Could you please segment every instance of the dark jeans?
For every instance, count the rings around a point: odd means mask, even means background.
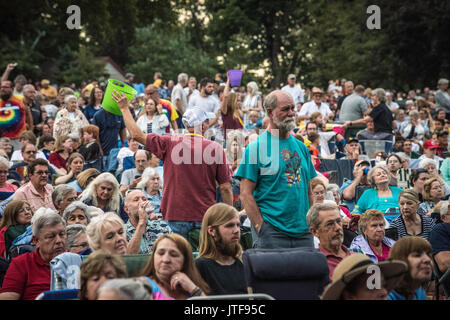
[[[192,229],[197,228],[201,228],[202,223],[200,222],[177,221],[176,221],[168,221],[168,223],[173,232],[182,235],[186,240],[188,236],[188,232]]]
[[[258,234],[256,230],[253,225],[251,226],[252,232],[253,241],[253,245],[255,248],[270,249],[281,248],[314,247],[313,235],[310,232],[302,234],[300,237],[291,237],[283,233],[274,227],[268,222],[264,221]]]

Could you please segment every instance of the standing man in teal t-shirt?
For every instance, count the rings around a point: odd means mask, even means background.
[[[308,228],[306,217],[309,205],[308,192],[309,181],[317,175],[312,163],[307,147],[301,142],[290,135],[290,131],[295,127],[295,106],[292,97],[286,92],[279,90],[275,90],[266,97],[264,104],[269,120],[269,128],[246,148],[243,158],[236,175],[241,178],[241,186],[240,193],[246,213],[252,224],[252,232],[255,245],[259,248],[278,248],[313,247],[313,237]]]

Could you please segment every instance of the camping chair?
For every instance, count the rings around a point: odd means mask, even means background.
[[[249,294],[258,293],[263,293],[271,296],[276,299],[289,300],[318,300],[323,291],[325,286],[329,283],[329,270],[327,261],[325,255],[313,248],[291,248],[289,249],[248,249],[243,254],[243,260],[245,276]]]
[[[79,291],[78,289],[64,289],[62,290],[52,290],[43,292],[38,295],[35,300],[74,300],[78,299]]]

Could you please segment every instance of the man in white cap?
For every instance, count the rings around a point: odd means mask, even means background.
[[[243,157],[236,176],[241,177],[240,194],[247,215],[252,224],[252,233],[254,242],[258,248],[278,248],[313,247],[313,237],[309,231],[306,221],[306,214],[308,210],[308,191],[309,181],[317,175],[312,163],[308,149],[304,144],[292,136],[290,132],[295,126],[295,105],[291,95],[284,91],[276,90],[268,95],[264,102],[264,107],[269,118],[269,127],[253,142],[246,147]]]
[[[163,219],[168,220],[170,228],[176,233],[187,237],[189,231],[194,228],[200,228],[203,216],[208,208],[217,202],[216,193],[218,184],[224,204],[232,205],[233,199],[231,185],[232,173],[226,162],[225,150],[217,143],[206,139],[202,136],[209,128],[209,119],[215,118],[215,114],[210,114],[197,107],[192,107],[183,114],[183,123],[188,132],[182,136],[168,135],[162,136],[155,134],[144,134],[135,123],[129,110],[126,96],[115,91],[112,95],[122,112],[126,126],[131,136],[145,146],[146,150],[150,151],[163,161],[164,177],[163,195],[161,205]]]
[[[296,84],[296,78],[295,74],[290,74],[289,73],[287,81],[289,83],[280,90],[288,92],[292,97],[294,101],[294,103],[296,107],[296,111],[299,112],[304,102],[304,94],[302,89],[300,85]]]

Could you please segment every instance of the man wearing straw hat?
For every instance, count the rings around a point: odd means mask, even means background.
[[[188,232],[194,228],[200,228],[203,216],[208,208],[217,202],[216,195],[216,185],[219,185],[222,197],[224,203],[232,205],[233,198],[231,186],[232,173],[226,161],[225,151],[218,143],[205,139],[202,135],[208,130],[209,119],[215,118],[215,114],[209,114],[197,107],[192,107],[183,114],[183,123],[187,129],[188,133],[182,136],[170,135],[161,136],[156,134],[144,134],[135,123],[129,110],[126,96],[113,90],[112,97],[117,103],[122,112],[126,126],[133,138],[145,146],[146,150],[150,151],[164,162],[164,181],[161,211],[164,219],[169,221],[169,225],[173,232],[177,233],[187,238]]]
[[[303,105],[297,117],[298,120],[308,120],[314,112],[320,112],[322,115],[323,121],[328,121],[328,119],[332,113],[332,112],[328,105],[324,102],[322,102],[323,92],[320,88],[314,87],[312,91],[313,100],[308,102]]]
[[[363,254],[358,253],[347,257],[336,267],[331,284],[326,289],[321,300],[387,300],[389,292],[396,287],[408,270],[408,266],[405,262],[397,260],[386,260],[376,264],[369,258]]]

